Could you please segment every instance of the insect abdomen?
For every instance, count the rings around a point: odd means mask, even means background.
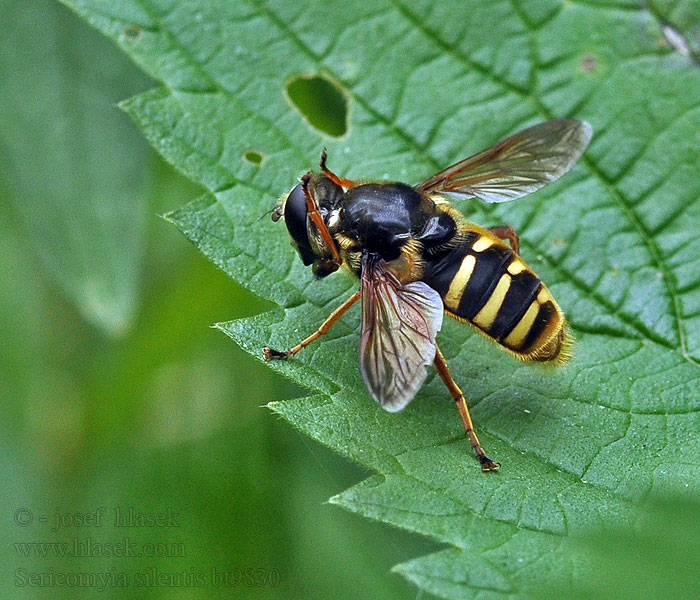
[[[486,230],[471,225],[462,232],[463,239],[459,244],[427,265],[424,280],[441,294],[447,313],[457,318],[466,321],[525,361],[562,361],[567,359],[568,333],[563,314],[547,289],[535,274],[511,248]]]

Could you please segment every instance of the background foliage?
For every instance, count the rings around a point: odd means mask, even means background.
[[[49,193],[22,170],[37,152],[23,144],[19,117],[7,127],[7,221],[8,271],[21,285],[7,287],[9,332],[44,317],[33,337],[18,333],[4,362],[16,393],[8,411],[7,447],[22,449],[7,465],[9,512],[22,500],[42,506],[126,503],[157,507],[179,497],[188,525],[179,532],[191,550],[193,568],[258,566],[280,568],[284,586],[259,588],[255,593],[350,597],[407,594],[405,585],[380,574],[390,563],[409,558],[396,569],[424,590],[446,597],[573,596],[682,594],[699,588],[693,570],[673,569],[673,550],[693,561],[699,477],[698,400],[700,274],[697,252],[700,76],[696,43],[700,35],[698,2],[466,2],[456,13],[454,3],[376,3],[354,6],[348,21],[348,3],[261,3],[71,0],[68,4],[120,45],[160,86],[122,104],[157,150],[206,193],[169,216],[215,264],[267,302],[256,300],[211,271],[147,216],[197,194],[155,160],[146,194],[129,193],[133,210],[115,213],[112,170],[134,159],[133,142],[104,141],[122,160],[95,152],[101,182],[83,171],[70,182],[89,181],[100,190],[48,183]],[[566,116],[587,119],[597,133],[586,156],[568,178],[513,206],[487,208],[464,202],[460,207],[481,224],[512,223],[523,236],[523,253],[566,309],[580,344],[569,368],[553,373],[518,365],[456,323],[446,324],[441,343],[469,397],[486,448],[505,465],[501,474],[483,476],[468,453],[459,424],[438,381],[432,381],[401,416],[384,414],[367,399],[356,369],[357,312],[352,310],[321,345],[277,369],[313,391],[308,398],[279,401],[304,390],[271,388],[263,369],[201,324],[239,316],[218,326],[256,356],[264,343],[285,347],[331,310],[354,284],[342,275],[316,284],[294,256],[282,230],[260,217],[327,146],[332,168],[347,176],[420,180],[445,164],[538,120]],[[331,478],[332,503],[447,544],[431,555],[429,543],[376,525],[362,539],[358,522],[325,505],[329,520],[318,519],[317,502],[327,489],[309,474],[310,455]],[[378,474],[343,492],[360,475],[320,450],[289,450],[299,439],[254,407],[271,399],[273,409],[315,438]],[[81,171],[81,150],[105,125],[59,147],[50,139],[37,145],[60,153],[44,159],[48,174],[62,161]],[[133,333],[115,341],[64,315],[74,311],[52,292],[54,284],[102,331],[121,334],[138,313]],[[65,111],[71,118],[115,87],[106,80],[99,95],[72,85]],[[305,84],[318,80],[334,119],[320,120]],[[4,49],[9,65],[27,70],[47,62]],[[54,60],[57,81],[84,70],[71,61]],[[45,113],[15,99],[18,115]],[[41,13],[49,28],[66,14]],[[140,280],[144,307],[134,313]],[[35,474],[28,483],[16,475],[25,468]],[[111,273],[127,273],[121,290]],[[42,202],[42,193],[57,204],[51,211]],[[38,72],[37,82],[49,86],[53,80]],[[624,569],[600,568],[617,560]],[[71,193],[85,196],[72,207]]]
[[[158,158],[116,103],[153,86],[119,51],[66,8],[55,2],[0,2],[0,58],[3,74],[0,160],[3,176],[0,188],[0,484],[0,595],[4,598],[172,598],[222,598],[357,597],[358,593],[386,598],[413,596],[408,583],[386,574],[393,564],[435,546],[387,527],[379,528],[325,503],[328,497],[364,477],[362,471],[300,435],[260,405],[301,392],[265,368],[209,326],[219,320],[256,314],[264,304],[217,270],[159,215],[186,202],[201,192]],[[251,568],[280,570],[280,586],[203,587],[161,586],[139,589],[18,586],[14,575],[18,567],[37,573],[143,573],[152,567],[163,573],[230,571]],[[183,543],[186,557],[97,557],[65,558],[20,556],[14,543],[84,541],[91,536],[94,542],[119,543],[127,536],[140,548],[144,544]],[[116,329],[87,311],[81,301],[81,256],[90,255],[104,266],[91,272],[119,291],[103,301],[106,315],[120,315]],[[112,525],[114,507],[145,512],[179,511],[179,529],[119,529]],[[53,533],[53,515],[93,511],[104,506],[110,518],[99,528],[69,527]],[[20,528],[13,517],[22,507],[49,521]],[[53,255],[70,273],[57,272],[43,257]],[[130,310],[120,314],[119,296],[130,293]],[[370,556],[364,551],[378,536],[382,541]],[[109,231],[90,225],[102,215]]]

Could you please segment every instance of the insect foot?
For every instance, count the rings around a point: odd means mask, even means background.
[[[481,468],[483,472],[491,471],[495,471],[502,467],[500,463],[492,460],[485,456],[478,456],[479,460],[481,464]]]
[[[289,352],[281,352],[277,350],[272,349],[268,347],[264,347],[262,350],[264,361],[270,361],[274,359],[287,359],[289,356]]]

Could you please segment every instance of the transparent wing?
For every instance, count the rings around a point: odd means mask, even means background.
[[[528,194],[559,178],[569,170],[584,151],[592,136],[592,128],[588,123],[575,120],[560,119],[547,121],[521,131],[490,148],[458,162],[416,186],[418,190],[430,193],[445,193],[468,197],[476,197],[488,203],[506,202]]]
[[[386,410],[392,412],[400,410],[411,401],[422,385],[427,375],[426,367],[433,363],[436,351],[436,336],[442,325],[443,313],[443,303],[438,293],[423,282],[401,284],[394,275],[383,267],[383,262],[370,258],[364,258],[361,284],[362,324],[360,350],[360,368],[366,387],[375,400]]]

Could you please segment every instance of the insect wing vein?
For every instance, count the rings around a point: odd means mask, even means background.
[[[362,307],[362,326],[360,348],[360,368],[366,387],[375,400],[385,409],[393,413],[401,409],[416,395],[427,375],[426,367],[433,362],[436,351],[436,336],[442,325],[443,303],[438,293],[423,282],[401,284],[395,276],[384,268],[382,262],[371,258],[364,258],[361,287]]]
[[[590,141],[592,130],[588,123],[576,120],[560,119],[538,124],[517,133],[490,148],[456,163],[416,186],[419,191],[430,193],[443,193],[466,197],[476,197],[489,203],[510,201],[533,192],[565,174],[581,155]]]

